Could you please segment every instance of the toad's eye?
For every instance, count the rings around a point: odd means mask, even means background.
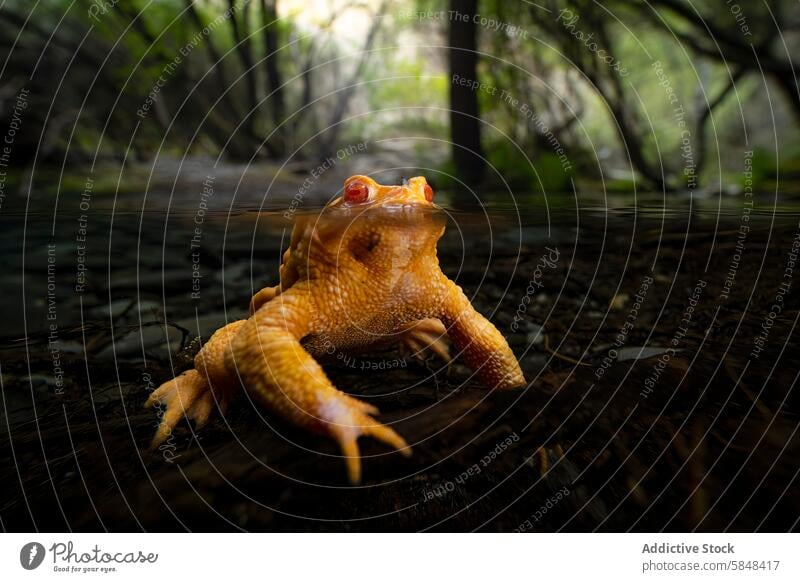
[[[345,188],[344,197],[347,202],[352,203],[361,203],[366,202],[369,197],[369,187],[364,183],[359,181],[355,181],[348,184]]]
[[[425,183],[424,189],[424,193],[426,198],[428,202],[432,202],[434,195],[434,193],[430,185],[426,184]]]

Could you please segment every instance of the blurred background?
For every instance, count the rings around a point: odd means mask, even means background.
[[[727,0],[697,3],[680,0],[551,1],[531,2],[472,1],[204,0],[92,0],[36,2],[8,0],[0,11],[0,41],[3,53],[0,127],[10,124],[20,90],[28,91],[24,133],[17,136],[6,191],[30,187],[37,192],[82,190],[84,180],[76,169],[90,166],[97,176],[93,190],[140,190],[179,178],[191,180],[198,160],[243,165],[235,181],[257,201],[285,202],[310,170],[342,148],[364,144],[334,176],[369,167],[419,166],[439,188],[478,187],[536,193],[583,190],[612,192],[685,191],[708,195],[742,190],[742,150],[753,150],[752,177],[756,190],[773,190],[780,179],[782,194],[797,194],[800,175],[800,105],[797,53],[800,13],[794,0],[737,4]],[[331,182],[322,179],[310,192],[329,197]]]

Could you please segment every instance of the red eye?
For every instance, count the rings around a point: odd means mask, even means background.
[[[348,184],[345,188],[344,196],[346,201],[352,203],[364,203],[369,197],[369,187],[364,183],[359,181],[355,181]]]
[[[426,184],[425,183],[424,189],[424,193],[427,200],[427,201],[432,202],[434,195],[434,193],[430,185]]]

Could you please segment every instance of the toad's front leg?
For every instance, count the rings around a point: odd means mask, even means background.
[[[360,454],[357,443],[358,436],[368,435],[378,439],[409,455],[410,449],[403,438],[390,428],[369,416],[378,412],[376,408],[343,393],[333,386],[320,366],[299,342],[305,335],[318,330],[312,318],[318,322],[321,317],[308,292],[296,286],[279,295],[259,309],[245,324],[233,342],[226,358],[226,367],[238,373],[247,391],[272,411],[301,427],[331,436],[338,442],[345,457],[351,482],[359,483],[361,474]]]
[[[225,353],[233,339],[245,323],[244,319],[230,323],[215,332],[194,359],[195,367],[164,383],[152,393],[145,404],[146,407],[152,407],[159,403],[165,407],[157,430],[152,441],[151,448],[157,447],[171,435],[175,427],[184,417],[195,422],[198,429],[207,422],[215,408],[219,408],[223,413],[232,398],[239,390],[235,377],[230,375],[225,366]]]
[[[444,291],[435,310],[435,314],[442,320],[458,353],[484,384],[490,388],[504,389],[520,387],[527,383],[517,360],[504,337],[494,325],[474,309],[469,300],[458,286],[448,279],[443,278]]]

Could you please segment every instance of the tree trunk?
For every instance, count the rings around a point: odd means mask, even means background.
[[[342,126],[341,121],[347,110],[349,104],[362,77],[367,62],[371,55],[371,51],[381,25],[381,21],[387,6],[387,1],[383,0],[373,18],[369,33],[360,52],[360,57],[350,77],[343,82],[343,89],[338,93],[338,97],[328,121],[326,130],[321,135],[319,141],[320,160],[332,155],[335,149]]]
[[[236,0],[229,0],[228,4],[231,14],[229,19],[235,42],[235,47],[242,65],[247,97],[248,115],[245,121],[247,131],[253,136],[258,104],[258,94],[255,68],[250,45],[249,14],[249,4],[243,4],[239,9],[242,14],[240,27],[236,12]]]
[[[206,50],[210,61],[210,65],[214,70],[219,92],[217,96],[221,95],[230,85],[225,69],[226,64],[223,61],[214,43],[213,39],[209,35],[202,43]],[[242,119],[242,115],[232,100],[231,92],[227,92],[221,98],[220,107],[225,109],[225,114],[232,120]],[[201,31],[205,28],[206,23],[196,8],[193,0],[185,0],[188,15],[194,24],[197,31]]]
[[[796,121],[800,124],[800,95],[796,78],[793,74],[778,74],[771,75],[782,91],[793,114]]]
[[[480,183],[484,177],[485,165],[481,143],[481,125],[477,91],[458,82],[462,79],[471,82],[477,79],[477,24],[473,21],[477,10],[477,0],[450,0],[449,48],[450,96],[450,113],[451,135],[453,147],[453,159],[458,177],[469,184]]]
[[[706,126],[714,111],[726,98],[736,86],[736,82],[740,80],[746,70],[740,68],[731,73],[730,81],[713,100],[707,103],[698,116],[695,129],[696,141],[695,172],[699,183],[701,173],[704,169],[707,158]]]
[[[272,122],[277,129],[274,135],[277,149],[283,150],[285,146],[285,127],[279,125],[285,121],[285,105],[282,84],[282,79],[278,64],[278,40],[277,36],[278,30],[276,0],[261,0],[261,4],[263,23],[263,35],[266,53],[264,60],[269,108]]]

